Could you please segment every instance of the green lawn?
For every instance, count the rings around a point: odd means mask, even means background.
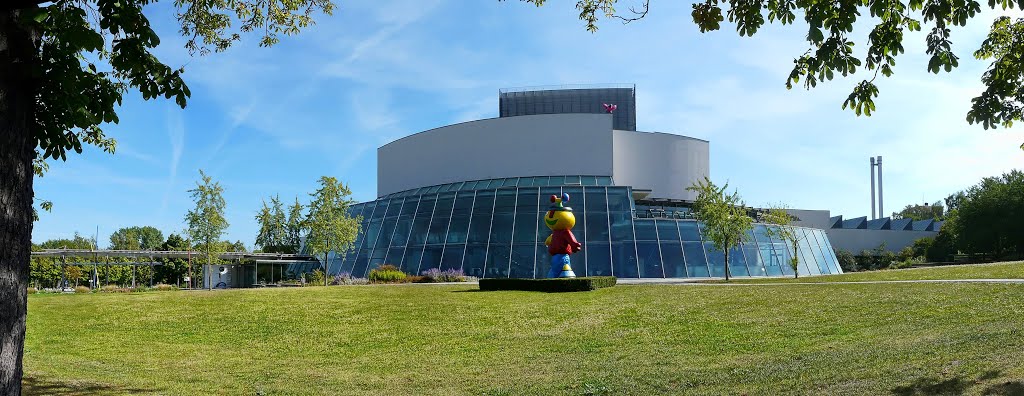
[[[27,394],[269,394],[358,394],[362,395],[455,394],[519,395],[524,394],[827,394],[916,395],[949,394],[1024,395],[1024,284],[841,284],[773,287],[730,287],[679,285],[625,285],[584,293],[476,292],[473,286],[360,286],[190,292],[30,296],[25,359]]]
[[[836,282],[890,281],[899,280],[925,280],[948,279],[1024,279],[1024,262],[1002,262],[1000,263],[938,266],[895,270],[887,270],[856,272],[838,275],[812,276],[806,276],[795,279],[791,277],[779,278],[738,278],[729,282],[746,283],[751,283]],[[708,281],[712,283],[719,283],[725,281]]]

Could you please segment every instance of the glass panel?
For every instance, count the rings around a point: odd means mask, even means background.
[[[517,186],[520,187],[534,187],[533,180],[535,180],[531,177],[520,177],[518,181]]]
[[[608,190],[608,201],[609,211],[632,211],[632,199],[628,189],[624,187],[610,187]]]
[[[457,197],[455,201],[453,210],[452,214],[457,215],[462,214],[469,215],[473,206],[474,196],[474,192],[460,192]]]
[[[766,275],[763,262],[759,254],[759,251],[756,244],[751,240],[742,244],[742,248],[746,261],[748,272],[750,276],[764,276]]]
[[[385,217],[397,216],[401,207],[402,207],[405,199],[400,198],[398,199],[392,199],[391,202],[386,212]]]
[[[587,241],[592,241],[602,243],[607,243],[609,239],[608,220],[608,214],[604,212],[593,213],[588,210],[585,216],[585,222]]]
[[[444,243],[449,223],[451,219],[450,217],[435,217],[431,222],[427,236],[426,244],[440,244]]]
[[[633,221],[636,241],[637,240],[657,241],[659,239],[655,227],[655,221],[647,219],[637,219]]]
[[[539,192],[539,188],[520,188],[518,191],[518,197],[516,203],[518,210],[527,209],[537,213],[538,204],[539,200],[538,196]]]
[[[548,185],[551,186],[560,186],[564,184],[564,180],[565,180],[564,176],[549,176],[548,181]]]
[[[509,213],[498,213],[494,214],[491,226],[489,242],[492,244],[497,243],[510,243],[512,239],[513,223],[513,214]]]
[[[665,276],[662,268],[662,261],[659,249],[659,244],[655,241],[641,241],[636,243],[637,255],[639,261],[640,277],[647,278],[661,278]]]
[[[517,244],[513,245],[511,257],[511,265],[509,277],[514,278],[534,278],[535,245],[521,245]]]
[[[814,252],[817,250],[820,256],[820,249],[818,249],[812,235],[806,229],[798,228],[798,232],[802,234],[803,236],[800,242],[800,248],[801,260],[807,260],[803,262],[807,267],[808,271],[813,275],[821,275],[821,270],[819,266],[819,262]]]
[[[550,185],[548,184],[549,177],[545,176],[541,176],[537,177],[533,177],[533,186],[537,186],[541,187]]]
[[[494,212],[497,213],[513,213],[515,208],[517,190],[513,188],[514,189],[503,189],[497,190],[495,201]]]
[[[566,185],[580,185],[581,181],[580,176],[576,175],[572,175],[574,176],[565,176],[563,183]]]
[[[548,253],[547,248],[542,244],[538,244],[536,250],[536,256],[534,278],[543,278],[547,277],[551,262],[552,256]],[[571,255],[571,265],[577,277],[585,276],[577,269],[578,263],[581,269],[583,265],[580,261],[583,259],[580,254]]]
[[[423,214],[429,216],[433,212],[435,205],[437,197],[436,195],[432,196],[425,196],[421,197],[421,201],[416,211],[417,214]]]
[[[379,202],[377,207],[373,214],[371,219],[379,219],[384,217],[387,208],[388,208],[390,200],[386,200]]]
[[[634,240],[632,215],[628,212],[610,213],[611,239],[613,243],[616,242],[629,241]]]
[[[515,224],[513,240],[514,243],[532,243],[536,242],[540,219],[542,215],[538,210],[537,201],[538,197],[538,193],[537,189],[529,188],[520,191],[517,211],[515,217]]]
[[[715,277],[725,277],[725,263],[724,252],[715,248],[711,242],[705,242],[704,245],[705,251],[710,269],[710,276]]]
[[[472,191],[475,187],[477,182],[473,181],[467,181],[460,186],[459,191]]]
[[[634,242],[630,241],[628,242],[613,242],[612,245],[613,268],[614,276],[624,278],[638,278],[637,260]]]
[[[462,260],[465,249],[465,245],[459,244],[449,244],[444,246],[443,254],[440,266],[441,270],[460,269],[462,268]]]
[[[821,274],[828,274],[833,273],[824,256],[817,237],[817,230],[809,229],[806,230],[807,238],[818,267]]]
[[[838,260],[835,254],[834,248],[831,244],[826,231],[821,233],[822,240],[824,244],[823,248],[826,250],[825,254],[830,257],[829,259],[831,262],[836,274],[843,273],[842,269],[839,267]]]
[[[477,191],[473,206],[474,206],[474,214],[488,214],[492,212],[493,208],[495,192],[488,190],[482,191]]]
[[[507,278],[510,259],[510,247],[507,245],[500,245],[490,244],[487,254],[487,259],[484,270],[484,277],[491,278]]]
[[[491,217],[489,209],[486,214],[474,214],[472,217],[469,231],[467,239],[468,243],[487,243],[489,237]]]
[[[682,241],[701,241],[701,239],[698,227],[698,222],[694,221],[679,221],[677,223]]]
[[[583,189],[585,190],[586,205],[587,213],[603,212],[607,212],[607,200],[605,188],[601,187],[595,188],[588,188]]]
[[[467,276],[482,277],[483,273],[483,267],[486,260],[486,255],[487,245],[468,245],[466,250],[465,257],[463,261],[463,271]]]
[[[407,198],[403,206],[400,211],[400,215],[411,215],[416,212],[417,207],[419,203],[418,197],[411,197]]]
[[[455,193],[448,192],[450,193],[443,193],[439,194],[436,203],[436,205],[433,212],[433,216],[450,216],[451,214],[455,197]]]
[[[407,245],[421,245],[425,242],[430,221],[430,217],[420,216],[414,217],[414,219]]]
[[[588,272],[588,276],[612,276],[611,265],[611,258],[608,243],[600,243],[588,242],[584,248],[586,251],[586,264]]]
[[[776,253],[782,253],[778,256],[781,258],[781,267],[784,275],[793,276],[794,272],[790,262],[794,251],[793,246],[790,242],[786,241],[783,243],[775,242]],[[805,270],[801,269],[800,272],[806,274]]]
[[[502,186],[505,187],[513,187],[517,186],[518,178],[514,177],[510,178],[506,178],[503,182]]]
[[[375,247],[380,248],[386,248],[390,246],[392,236],[394,232],[397,218],[386,218],[383,222],[379,237],[378,237],[376,242]]]
[[[597,181],[595,176],[582,176],[581,179],[581,184],[584,186],[593,186],[597,185]]]
[[[503,184],[504,180],[505,179],[493,179],[489,180],[489,184],[487,186],[488,189],[495,189],[499,187]]]
[[[685,266],[685,262],[681,246],[678,241],[663,241],[660,244],[665,277],[670,278],[683,278],[687,277]]]
[[[768,234],[766,225],[756,224],[753,231],[756,242],[761,243],[771,243],[771,239]]]
[[[402,260],[404,253],[405,247],[389,248],[384,263],[394,265],[397,267],[401,265]]]
[[[658,239],[661,241],[679,241],[679,231],[675,221],[669,220],[657,220],[657,225]]]
[[[367,269],[369,258],[369,251],[361,251],[355,262],[352,274],[355,277],[366,277]]]
[[[424,249],[418,271],[414,273],[418,275],[427,270],[433,268],[440,268],[441,257],[442,253],[442,246],[426,246]]]
[[[368,226],[364,246],[370,248],[374,247],[381,227],[381,220],[371,221],[371,222]]]
[[[783,271],[782,267],[784,263],[782,255],[785,253],[781,251],[776,251],[774,243],[768,242],[764,242],[762,243],[758,243],[758,249],[764,264],[767,276],[783,276]],[[784,246],[780,244],[780,249],[784,249]]]
[[[399,217],[392,237],[391,246],[405,246],[408,240],[409,234],[411,228],[412,218],[403,216]]]
[[[425,194],[432,194],[438,192],[441,186],[439,185],[435,185],[437,186],[433,186],[426,188],[427,189],[421,193]]]
[[[597,184],[601,186],[611,186],[612,182],[611,177],[605,176],[601,176],[597,177]]]
[[[729,259],[730,276],[749,276],[746,265],[746,261],[742,249],[738,246],[729,249]]]
[[[400,268],[404,272],[408,274],[418,275],[419,264],[423,247],[421,246],[413,246],[408,248],[404,255]]]
[[[465,243],[467,238],[467,231],[470,221],[470,217],[466,215],[452,217],[445,242],[449,244],[456,243]]]

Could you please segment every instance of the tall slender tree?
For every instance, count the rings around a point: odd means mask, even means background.
[[[686,189],[697,193],[694,208],[697,220],[703,223],[703,233],[705,238],[713,242],[714,246],[724,252],[725,260],[725,281],[730,280],[730,250],[749,238],[750,231],[753,227],[753,219],[747,215],[747,210],[737,192],[727,193],[728,183],[721,187],[717,186],[706,176],[703,180],[699,180]]]
[[[282,203],[279,198],[275,196],[271,200],[270,206],[264,200],[263,205],[257,214],[256,219],[260,226],[259,232],[254,243],[264,252],[273,253],[286,253],[290,250],[287,239],[287,222]]]
[[[283,253],[299,253],[302,243],[301,239],[307,229],[305,222],[306,217],[304,212],[305,208],[296,197],[293,205],[289,206],[288,214],[285,227],[285,243],[288,250]]]
[[[189,211],[184,218],[188,228],[187,232],[190,238],[204,255],[206,262],[206,280],[211,290],[213,286],[212,267],[213,262],[219,258],[219,253],[224,252],[228,246],[220,240],[229,225],[224,215],[226,203],[223,197],[223,188],[218,182],[214,182],[210,176],[206,175],[204,171],[200,170],[201,181],[197,181],[194,189],[188,190],[195,204],[195,208]]]
[[[185,68],[165,65],[152,51],[161,41],[146,16],[156,8],[146,6],[156,0],[2,0],[0,4],[0,218],[0,284],[0,377],[0,395],[15,395],[21,392],[22,364],[27,306],[27,287],[34,210],[33,180],[47,168],[44,159],[65,160],[68,153],[81,153],[84,145],[94,145],[110,153],[114,152],[117,143],[103,133],[103,125],[118,122],[117,110],[125,93],[137,90],[144,99],[171,98],[183,108],[191,94],[182,76]],[[248,32],[258,32],[261,46],[275,45],[281,35],[293,35],[312,24],[314,12],[330,14],[334,6],[331,0],[175,0],[176,19],[186,40],[185,46],[193,55],[225,50]],[[44,200],[41,204],[45,210],[50,204]]]
[[[767,227],[767,232],[770,237],[782,240],[792,248],[791,255],[787,263],[792,269],[794,274],[794,278],[798,278],[799,274],[799,262],[798,246],[799,242],[806,238],[806,234],[792,224],[793,218],[788,212],[785,205],[779,204],[769,208],[767,213],[763,216],[762,221],[773,226]]]
[[[314,255],[323,254],[324,260],[324,274],[328,273],[327,263],[330,251],[341,252],[347,251],[355,240],[362,218],[354,218],[348,215],[348,208],[354,202],[350,199],[351,193],[348,187],[333,177],[322,176],[319,181],[320,187],[317,191],[311,194],[312,200],[309,206],[309,212],[305,222],[309,232],[306,243],[309,252]],[[325,276],[325,286],[327,281]]]

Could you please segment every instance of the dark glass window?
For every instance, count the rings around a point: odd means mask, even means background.
[[[739,246],[730,249],[729,261],[730,275],[733,276],[749,276],[746,265],[746,261],[743,252]]]
[[[487,245],[475,245],[471,244],[467,246],[464,260],[463,261],[463,270],[466,275],[477,277],[483,277],[483,267],[486,260]]]
[[[468,214],[463,215],[459,215],[452,217],[446,239],[446,243],[450,244],[455,243],[465,243],[467,238],[467,231],[470,221]]]
[[[404,202],[404,198],[398,198],[396,199],[392,199],[390,204],[386,212],[385,217],[390,217],[397,216]]]
[[[611,259],[608,243],[600,243],[588,242],[583,249],[587,251],[586,256],[586,263],[588,276],[612,276],[611,265]]]
[[[587,209],[587,213],[607,212],[607,201],[606,192],[604,187],[596,187],[598,188],[587,187],[584,192],[586,200]]]
[[[492,212],[493,208],[495,192],[490,190],[485,190],[481,191],[476,191],[476,197],[474,203],[474,214],[482,214],[486,213],[488,214]]]
[[[534,274],[535,256],[535,244],[523,245],[516,244],[512,246],[511,259],[511,265],[509,277],[514,278],[533,278]]]
[[[409,197],[411,198],[407,198],[403,206],[400,211],[400,215],[411,215],[415,213],[419,202],[418,198],[414,197]]]
[[[401,265],[404,253],[405,247],[394,247],[389,249],[385,258],[385,263],[394,265],[398,267]]]
[[[451,219],[450,217],[434,217],[430,225],[426,242],[428,244],[440,244],[444,243],[449,223]]]
[[[374,212],[371,219],[375,220],[380,219],[384,217],[386,212],[389,207],[389,203],[392,201],[396,201],[400,206],[400,200],[396,199],[397,200],[381,200],[378,206]]]
[[[432,268],[440,268],[442,250],[442,246],[426,246],[423,251],[422,256],[418,270],[415,274],[421,274],[422,272]]]
[[[418,207],[416,211],[417,214],[424,214],[428,216],[433,212],[436,202],[437,196],[423,196]]]
[[[468,243],[487,243],[490,231],[491,215],[489,210],[484,214],[474,214],[472,217],[469,231],[467,239]]]
[[[370,248],[374,247],[380,230],[381,224],[381,220],[374,220],[376,221],[371,221],[367,228],[366,238],[365,239],[366,243],[363,244],[364,247]]]
[[[469,215],[473,207],[474,196],[474,192],[459,192],[454,203],[454,206],[452,214],[454,215],[458,215],[462,214]]]
[[[423,216],[416,216],[414,219],[407,245],[421,245],[425,243],[428,229],[431,218]]]
[[[783,258],[784,253],[782,250],[784,249],[784,245],[778,243],[779,250],[775,250],[775,244],[768,242],[758,242],[758,249],[764,264],[766,275],[771,276],[779,276],[783,275],[783,271],[782,266],[785,265]]]
[[[405,253],[400,267],[402,271],[408,274],[418,274],[420,260],[422,253],[422,246],[416,246],[414,247],[409,247]]]
[[[491,278],[507,278],[508,274],[510,255],[510,249],[509,245],[502,245],[490,244],[487,254],[487,259],[484,270],[484,277]]]
[[[580,176],[574,175],[572,176],[565,176],[564,178],[564,182],[562,182],[566,185],[579,185],[581,184],[581,180]]]
[[[659,244],[655,241],[640,241],[636,243],[637,255],[639,262],[640,277],[649,278],[659,278],[664,277],[661,255],[659,251]]]
[[[611,177],[604,176],[601,176],[597,177],[597,184],[601,186],[611,186],[612,182]]]
[[[515,187],[518,181],[518,178],[513,177],[511,178],[505,178],[502,184],[503,187]]]
[[[607,212],[599,212],[595,213],[590,211],[588,206],[587,212],[585,215],[585,222],[587,241],[603,242],[607,243],[609,239],[608,220],[608,216]]]
[[[548,183],[549,177],[547,176],[540,176],[538,177],[534,177],[533,180],[533,186],[544,187],[542,186],[547,186],[550,184]]]
[[[494,214],[490,232],[490,243],[510,243],[512,239],[513,225],[513,214],[509,213],[498,213]]]
[[[487,188],[490,189],[495,189],[502,186],[504,179],[490,179]],[[482,188],[479,185],[478,188]]]
[[[562,189],[561,187],[544,187],[540,189],[540,209],[545,210],[549,209],[552,204],[550,197],[553,195],[561,197]],[[570,197],[570,201],[569,206],[572,207],[576,204],[572,201],[574,197]]]
[[[660,244],[665,277],[672,278],[684,278],[687,276],[685,266],[685,262],[681,246],[678,241],[663,241]]]
[[[609,211],[632,211],[632,199],[628,188],[622,187],[608,187],[608,203]]]
[[[704,246],[708,262],[712,277],[725,277],[725,259],[723,251],[715,248],[712,242],[705,242]]]
[[[702,242],[683,242],[683,247],[688,276],[689,277],[709,277],[710,275]]]
[[[444,248],[440,266],[441,270],[460,269],[462,268],[462,260],[465,249],[465,245],[459,244],[447,244]]]
[[[637,260],[634,242],[631,241],[627,242],[612,242],[612,248],[613,266],[614,276],[622,278],[639,278],[638,274]]]
[[[386,218],[383,222],[379,237],[378,237],[376,242],[375,247],[380,248],[386,248],[390,246],[392,236],[394,232],[397,220],[397,218]]]
[[[636,240],[656,241],[659,239],[655,227],[655,221],[648,219],[637,219],[633,221],[634,225],[635,235]]]
[[[516,205],[516,197],[517,189],[501,189],[496,192],[494,211],[496,213],[513,213]]]
[[[611,238],[612,242],[626,241],[630,241],[634,240],[632,215],[628,212],[614,212],[610,214]]]
[[[435,208],[434,207],[433,215],[434,217],[441,216],[450,216],[452,211],[453,205],[455,198],[455,193],[442,193],[438,195],[438,196]]]
[[[520,177],[518,181],[517,186],[520,187],[532,187],[534,186],[533,182],[534,178],[530,177]]]
[[[355,262],[352,274],[355,277],[366,277],[368,263],[369,261],[369,251],[361,251]]]
[[[701,241],[701,238],[698,227],[698,222],[694,221],[679,221],[678,226],[682,241]]]
[[[433,186],[426,188],[427,189],[421,193],[425,194],[431,194],[435,193],[439,191],[441,186],[439,185],[435,185],[437,186]]]
[[[675,221],[669,220],[657,220],[657,224],[658,238],[661,241],[676,241],[680,240],[678,228]]]
[[[478,182],[476,181],[471,181],[467,182],[462,186],[461,190],[472,190],[476,189]]]
[[[410,230],[412,222],[412,218],[403,216],[400,216],[396,224],[395,229],[391,243],[391,246],[405,246],[408,240]]]
[[[597,185],[597,181],[595,176],[582,176],[581,179],[581,184],[584,186],[593,186]]]
[[[548,183],[548,185],[553,186],[560,186],[564,184],[564,180],[565,180],[564,176],[549,176]]]

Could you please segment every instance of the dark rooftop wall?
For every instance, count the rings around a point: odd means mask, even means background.
[[[544,114],[585,113],[601,114],[606,112],[602,104],[614,104],[618,107],[613,114],[613,129],[636,131],[636,105],[634,88],[586,88],[584,89],[522,90],[502,90],[499,94],[499,116],[504,117]]]

